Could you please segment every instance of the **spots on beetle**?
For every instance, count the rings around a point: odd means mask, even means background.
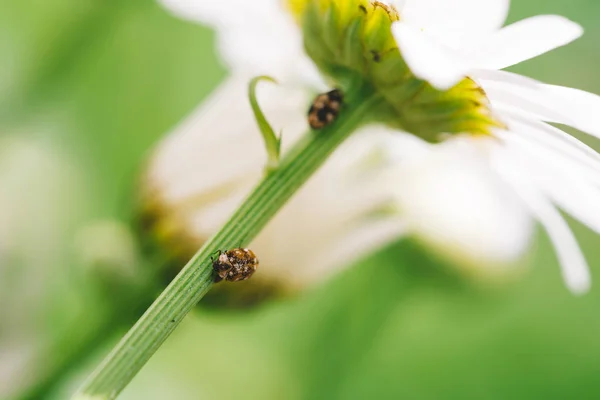
[[[321,129],[329,125],[335,121],[339,114],[343,104],[343,94],[340,89],[335,89],[326,93],[320,94],[315,98],[308,112],[308,121],[311,128],[316,130]]]

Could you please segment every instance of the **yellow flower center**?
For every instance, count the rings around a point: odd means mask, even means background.
[[[330,80],[332,85],[343,89],[355,86],[359,83],[368,86],[383,98],[382,105],[371,122],[380,122],[414,134],[432,142],[440,141],[449,134],[469,133],[475,135],[489,135],[492,127],[503,125],[492,116],[486,94],[473,80],[466,78],[454,87],[445,91],[437,90],[426,82],[415,77],[406,64],[391,32],[392,23],[401,19],[401,14],[394,8],[378,1],[358,0],[286,0],[303,32],[305,49],[323,74]]]

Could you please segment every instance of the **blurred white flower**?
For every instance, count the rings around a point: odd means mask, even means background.
[[[480,274],[504,272],[504,267],[523,253],[531,239],[533,217],[541,222],[555,245],[567,284],[575,293],[587,290],[590,276],[577,242],[554,204],[558,205],[596,230],[600,230],[598,193],[595,187],[600,157],[579,141],[542,121],[562,122],[597,135],[600,127],[593,112],[600,103],[596,96],[578,90],[546,85],[499,69],[526,60],[576,39],[581,33],[581,27],[558,16],[540,16],[500,29],[508,11],[508,0],[410,0],[386,2],[399,10],[400,20],[393,25],[393,34],[405,60],[415,75],[444,90],[468,76],[483,88],[491,104],[492,114],[508,128],[495,130],[492,137],[461,135],[434,146],[413,136],[371,127],[353,137],[269,226],[255,243],[258,252],[272,266],[268,271],[281,279],[290,280],[290,267],[299,264],[294,273],[311,277],[291,277],[304,283],[326,270],[399,235],[402,226],[441,253]],[[161,0],[164,5],[178,15],[213,26],[217,32],[221,53],[231,70],[231,76],[199,109],[159,146],[148,170],[149,191],[172,216],[165,229],[184,229],[197,239],[206,239],[221,224],[257,180],[265,157],[245,96],[248,78],[261,74],[272,75],[285,85],[259,91],[261,104],[276,128],[284,128],[284,142],[288,144],[307,128],[303,112],[313,92],[322,88],[317,72],[303,51],[301,33],[280,0],[242,1]],[[374,222],[366,217],[392,197],[401,211],[402,223],[389,218]],[[381,162],[361,175],[352,176],[371,154],[384,154],[394,165],[386,173]],[[333,257],[335,247],[346,257]],[[353,227],[348,239],[343,234]]]
[[[64,323],[42,318],[39,315],[57,315],[56,309],[61,305],[59,298],[69,298],[70,269],[68,269],[70,253],[64,244],[69,242],[71,232],[82,212],[85,197],[83,181],[74,159],[48,138],[50,131],[36,126],[15,134],[11,132],[0,138],[0,302],[3,306],[0,310],[0,398],[9,398],[32,382],[39,373],[45,373],[46,365],[42,360],[55,337],[55,330],[64,329]]]
[[[141,275],[138,269],[140,264],[138,244],[132,231],[126,224],[116,220],[104,219],[91,222],[84,226],[76,233],[74,254],[79,264],[86,268],[88,273],[104,284],[110,284],[109,289],[114,289],[114,285],[126,283],[133,284]]]
[[[315,94],[326,89],[310,59],[303,53],[301,33],[278,1],[163,1],[165,5],[179,15],[206,23],[216,28],[221,53],[230,70],[229,76],[198,108],[158,145],[150,161],[144,181],[147,202],[153,203],[151,212],[157,219],[154,230],[172,244],[184,247],[184,256],[194,251],[220,227],[261,178],[266,160],[266,153],[247,98],[249,80],[258,75],[270,75],[278,80],[279,85],[265,83],[258,86],[258,98],[262,109],[277,132],[283,131],[283,152],[308,128],[306,117],[309,103]],[[277,286],[279,290],[294,290],[325,278],[358,257],[365,255],[399,237],[404,228],[391,218],[376,215],[390,197],[390,187],[373,185],[376,169],[371,167],[357,168],[360,163],[367,163],[382,147],[387,135],[383,132],[359,134],[347,141],[288,203],[250,245],[260,259],[260,272],[250,280],[237,285]]]

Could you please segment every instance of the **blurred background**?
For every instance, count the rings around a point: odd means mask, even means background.
[[[158,288],[143,278],[146,261],[129,229],[137,177],[152,146],[216,87],[226,73],[216,57],[212,31],[170,16],[152,0],[26,0],[0,2],[0,399],[65,399],[146,307]],[[563,286],[553,253],[544,236],[540,234],[527,261],[531,269],[521,280],[492,288],[462,281],[415,244],[405,240],[367,258],[325,284],[293,298],[272,302],[248,313],[195,309],[120,397],[124,399],[285,399],[444,398],[528,399],[597,398],[600,394],[600,293],[595,287],[589,295],[574,298]],[[515,71],[543,80],[600,93],[600,3],[596,0],[513,0],[510,21],[537,14],[560,13],[582,24],[587,34],[574,44],[519,66]],[[575,230],[596,276],[600,270],[599,238],[574,223]]]

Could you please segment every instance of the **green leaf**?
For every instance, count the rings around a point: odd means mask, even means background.
[[[251,79],[249,86],[249,100],[258,126],[264,140],[268,158],[266,170],[270,172],[276,169],[279,164],[281,145],[281,134],[277,136],[261,110],[256,95],[256,87],[260,81],[268,81],[273,83],[277,83],[274,78],[267,76],[259,76]]]

